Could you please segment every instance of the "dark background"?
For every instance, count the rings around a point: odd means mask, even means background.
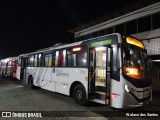
[[[76,28],[87,23],[92,22],[97,19],[105,17],[108,19],[118,16],[137,9],[148,5],[158,1],[159,0],[103,0],[105,1],[99,0],[91,0],[93,1],[85,0],[54,0],[51,2],[46,1],[44,2],[38,2],[31,0],[33,1],[20,2],[12,1],[0,2],[0,55],[0,59],[8,57],[19,56],[17,55],[30,52],[47,47],[53,46],[54,44],[62,42],[63,43],[69,43],[74,42],[74,34],[67,32],[72,29]]]

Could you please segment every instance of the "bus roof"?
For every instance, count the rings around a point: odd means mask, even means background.
[[[2,62],[6,62],[10,60],[14,60],[12,61],[17,60],[18,60],[18,57],[8,57],[10,58],[5,58],[0,60]]]
[[[58,49],[70,47],[75,46],[81,45],[83,42],[87,42],[88,40],[88,42],[92,40],[95,40],[100,38],[107,37],[113,35],[117,35],[118,36],[121,34],[117,33],[113,33],[113,34],[106,35],[98,37],[85,40],[72,43],[59,45],[58,46],[54,45],[50,47],[42,49],[32,52],[24,54],[19,55],[19,57],[21,57],[28,56],[28,55],[37,53],[46,52]],[[117,41],[120,42],[122,41]]]

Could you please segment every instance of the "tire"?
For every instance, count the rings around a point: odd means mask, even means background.
[[[82,84],[78,84],[80,85],[75,86],[73,92],[73,97],[75,102],[80,105],[86,105],[87,103],[86,95],[86,91],[83,85]]]
[[[33,89],[34,88],[36,87],[33,85],[33,77],[31,75],[28,80],[28,83],[29,87]]]
[[[2,77],[6,76],[4,75],[4,71],[2,71]]]

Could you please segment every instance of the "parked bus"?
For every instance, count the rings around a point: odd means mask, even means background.
[[[8,57],[10,58],[1,59],[0,64],[0,74],[1,76],[5,76],[16,77],[17,70],[17,66],[18,62],[17,64],[18,60],[18,57]]]
[[[151,100],[152,96],[151,81],[148,67],[147,66],[147,53],[142,42],[135,38],[130,36],[122,36],[117,33],[112,34],[91,39],[63,45],[55,46],[51,47],[47,49],[34,52],[19,56],[19,70],[21,67],[23,74],[19,75],[19,78],[24,78],[31,88],[33,88],[36,86],[50,91],[59,93],[67,95],[73,97],[75,102],[81,105],[85,105],[88,101],[92,101],[103,104],[108,105],[115,108],[130,108],[142,106]]]

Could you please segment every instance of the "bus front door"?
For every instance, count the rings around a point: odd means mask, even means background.
[[[110,70],[111,66],[112,50],[111,46],[107,46],[105,47],[98,47],[90,49],[90,53],[89,70],[89,96],[91,96],[90,100],[98,103],[105,104],[107,104],[108,105],[110,101],[110,74],[111,74]]]

